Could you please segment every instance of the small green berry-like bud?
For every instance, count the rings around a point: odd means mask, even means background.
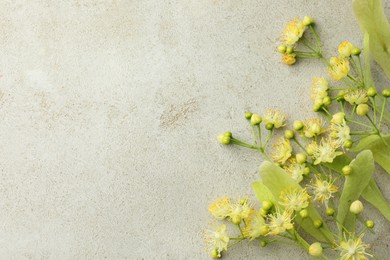
[[[344,97],[346,93],[344,90],[342,90],[338,92],[337,97],[336,96],[337,101],[343,101],[344,99]]]
[[[290,139],[294,138],[294,131],[290,130],[285,130],[284,135],[285,133],[285,137],[288,139]]]
[[[232,217],[231,220],[232,223],[237,225],[241,223],[241,219],[242,220],[240,216],[236,216],[236,215]]]
[[[311,172],[309,167],[305,167],[303,173],[305,175],[311,174],[309,173]]]
[[[359,104],[356,109],[356,114],[360,116],[365,116],[369,111],[369,106],[366,104]]]
[[[350,175],[353,171],[352,167],[348,165],[344,166],[342,169],[342,173],[345,175]]]
[[[354,142],[350,139],[348,140],[346,140],[343,145],[344,147],[348,149],[352,147],[353,143]]]
[[[216,249],[215,249],[210,252],[210,256],[215,259],[221,258],[221,256],[220,252]]]
[[[365,224],[367,228],[371,228],[370,229],[374,227],[375,225],[374,221],[372,220],[367,220]]]
[[[267,210],[266,210],[262,208],[260,208],[259,212],[261,216],[266,217],[267,215]]]
[[[226,132],[225,131],[224,136],[231,137],[232,137],[232,133],[230,132]]]
[[[342,124],[345,118],[345,113],[341,112],[339,112],[337,113],[332,116],[331,123],[340,124]]]
[[[252,116],[252,113],[250,112],[246,112],[248,113],[244,113],[246,114],[244,115],[246,119],[250,120]]]
[[[269,227],[265,225],[261,226],[259,231],[260,235],[264,235],[263,236],[268,234],[269,232]]]
[[[314,221],[313,222],[314,226],[317,228],[321,228],[323,225],[323,221],[319,219],[318,219]]]
[[[335,212],[336,211],[332,208],[327,208],[326,211],[326,215],[329,216],[333,216]]]
[[[314,24],[314,19],[312,17],[308,16],[304,16],[303,21],[303,25],[308,26],[312,24]]]
[[[223,134],[222,134],[217,137],[217,138],[220,143],[224,145],[226,145],[230,144],[231,140],[231,137],[227,135]]]
[[[251,121],[250,119],[252,125],[257,125],[261,123],[262,122],[262,118],[258,115],[256,114],[252,114],[251,119]]]
[[[267,243],[266,241],[261,241],[260,245],[262,246],[260,247],[264,247],[268,244]]]
[[[286,53],[287,47],[287,46],[283,44],[279,46],[278,45],[278,49],[277,47],[278,52],[282,54]]]
[[[294,51],[293,47],[292,46],[288,46],[286,49],[286,53],[289,54],[293,53]]]
[[[273,204],[271,201],[267,200],[266,200],[262,202],[262,208],[266,211],[270,210],[272,208]]]
[[[370,87],[367,91],[367,95],[370,97],[373,97],[377,95],[377,91],[374,87]]]
[[[387,98],[388,97],[390,97],[390,89],[385,89],[382,91],[382,95]]]
[[[308,217],[309,215],[309,213],[307,209],[304,209],[300,211],[299,214],[302,219],[304,219]]]
[[[268,130],[272,130],[274,128],[274,124],[272,123],[267,123],[265,126],[266,129]]]
[[[312,106],[314,107],[312,108],[314,112],[317,112],[322,108],[323,104],[321,103],[316,103]]]
[[[299,120],[295,120],[297,121],[294,121],[293,126],[294,129],[298,131],[299,130],[301,130],[304,126],[303,122]]]
[[[358,214],[362,212],[363,212],[364,208],[364,207],[361,201],[357,200],[353,201],[350,207],[350,212],[354,214]]]
[[[296,159],[299,164],[302,164],[306,162],[307,158],[307,157],[306,155],[302,153],[298,153],[297,155],[296,153]]]
[[[361,49],[356,47],[355,47],[351,50],[351,54],[355,56],[357,56],[361,54]]]
[[[314,242],[316,243],[311,244],[309,248],[309,254],[315,257],[318,257],[322,255],[323,249],[320,243],[318,242]]]
[[[328,96],[327,96],[323,98],[323,102],[324,106],[329,106],[331,103],[332,102],[330,97]]]

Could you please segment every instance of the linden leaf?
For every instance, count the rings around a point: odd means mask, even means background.
[[[302,189],[302,187],[293,180],[288,173],[281,168],[270,162],[266,161],[261,164],[260,169],[260,175],[264,185],[271,191],[274,197],[278,202],[280,201],[279,197],[282,191],[289,188],[296,189]],[[320,229],[316,228],[313,223],[313,220],[322,220],[321,216],[313,206],[310,205],[306,208],[308,211],[311,219],[303,219],[297,214],[294,220],[297,224],[301,226],[307,233],[311,235],[315,238],[320,241],[325,241],[329,242],[334,240],[333,235],[325,223],[323,225]]]
[[[252,187],[254,191],[256,197],[259,201],[261,203],[264,201],[268,200],[272,202],[276,207],[277,205],[277,201],[272,193],[268,188],[268,187],[264,185],[262,181],[252,182]]]
[[[365,151],[360,152],[357,156],[350,164],[352,168],[352,174],[345,176],[345,181],[342,193],[340,198],[337,215],[337,222],[339,226],[340,232],[344,228],[352,232],[354,231],[355,224],[356,220],[356,216],[350,213],[349,209],[352,202],[358,199],[362,193],[368,185],[372,177],[374,170],[374,161],[373,157],[372,152],[368,150],[363,150]]]
[[[378,209],[386,219],[390,221],[390,206],[389,204],[383,196],[376,183],[374,179],[371,179],[369,183],[362,193],[362,197]]]

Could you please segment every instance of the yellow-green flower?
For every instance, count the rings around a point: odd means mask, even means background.
[[[284,138],[279,138],[279,139],[273,146],[273,151],[271,155],[274,162],[277,162],[283,164],[291,157],[293,149],[289,141],[290,140],[288,140]]]
[[[337,81],[347,76],[350,70],[349,60],[342,57],[332,57],[330,60],[330,66],[327,70],[332,79]]]
[[[333,140],[329,138],[327,139],[322,139],[319,145],[318,144],[313,154],[312,157],[314,161],[313,164],[316,165],[322,163],[332,163],[334,159],[335,158],[339,155],[343,154],[342,153],[341,151],[337,151],[338,145],[338,144],[333,141]]]
[[[277,109],[267,109],[267,110],[264,115],[263,121],[266,123],[270,123],[273,124],[274,128],[279,128],[285,126],[286,116],[287,118],[286,114]]]
[[[303,23],[300,18],[295,18],[294,20],[289,22],[286,27],[284,31],[283,32],[283,36],[282,34],[281,38],[287,46],[288,45],[292,45],[296,43],[302,37],[305,30],[306,30],[306,26]]]
[[[290,158],[290,163],[289,165],[284,167],[284,168],[289,175],[298,183],[300,183],[303,179],[303,177],[305,169],[305,166],[306,165],[297,163],[296,159],[292,158],[291,160]]]
[[[287,230],[289,230],[293,228],[292,219],[292,211],[287,210],[282,213],[278,211],[268,216],[269,220],[268,226],[269,228],[269,234],[272,235],[277,235],[283,233]]]
[[[246,198],[240,198],[242,199],[237,199],[229,204],[228,212],[228,216],[234,224],[238,224],[244,219],[248,218],[250,214],[253,209],[252,207],[252,203]]]
[[[293,65],[296,61],[296,54],[292,53],[290,54],[286,53],[282,55],[282,62],[288,65]]]
[[[343,119],[341,123],[340,124],[336,123],[332,123],[331,125],[329,137],[332,138],[335,143],[339,146],[343,146],[343,145],[347,140],[351,140],[350,131],[350,129],[345,120]]]
[[[333,197],[333,193],[335,193],[338,191],[338,187],[334,184],[334,180],[330,176],[328,180],[321,179],[323,178],[319,175],[318,174],[313,182],[312,180],[312,184],[307,186],[309,190],[314,196],[314,200],[316,200],[320,203],[325,205],[328,209],[328,205],[329,199]]]
[[[314,101],[318,100],[322,100],[324,97],[328,96],[328,83],[326,79],[322,77],[314,77],[312,82],[311,93],[311,97]]]
[[[248,238],[252,240],[262,235],[266,235],[269,230],[267,225],[266,227],[265,221],[262,215],[258,212],[253,210],[249,216],[246,222],[246,226],[243,229],[243,231],[244,237]]]
[[[226,231],[226,224],[221,224],[223,225],[215,226],[213,230],[209,229],[205,230],[204,234],[204,238],[208,252],[213,252],[215,249],[220,257],[221,252],[225,250],[226,251],[227,250],[227,246],[230,239]]]
[[[311,118],[304,121],[304,123],[303,133],[307,138],[311,138],[320,134],[324,132],[323,125],[324,124],[321,118]]]
[[[368,101],[367,91],[362,89],[357,90],[351,91],[344,96],[344,99],[352,105],[357,105],[365,103]]]
[[[221,198],[217,198],[215,202],[216,203],[211,203],[208,208],[209,212],[218,220],[221,220],[226,218],[227,216],[228,218],[230,207],[230,199],[227,197],[223,197]]]
[[[340,251],[340,259],[343,260],[363,260],[367,259],[367,256],[372,257],[374,256],[366,252],[366,251],[370,246],[362,241],[364,234],[362,234],[358,237],[354,237],[354,234],[350,234],[348,238],[347,237],[345,233],[344,232],[344,237],[342,241],[340,243],[337,248],[338,251]]]
[[[338,48],[338,51],[341,57],[345,58],[350,56],[353,48],[355,47],[350,43],[351,42],[345,41],[341,43]]]
[[[309,204],[310,195],[306,192],[306,189],[289,189],[282,191],[280,197],[281,201],[278,203],[281,204],[286,210],[293,211],[299,211],[307,207]]]

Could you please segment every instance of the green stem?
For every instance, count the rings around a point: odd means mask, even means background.
[[[386,104],[387,98],[385,98],[383,103],[382,106],[380,117],[378,127],[380,130],[381,126],[382,121],[384,112]]]

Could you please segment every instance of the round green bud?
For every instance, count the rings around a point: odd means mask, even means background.
[[[315,228],[321,228],[323,225],[323,221],[320,219],[316,219],[318,220],[313,221],[313,226],[314,224]]]
[[[300,217],[303,219],[307,218],[309,215],[309,213],[307,209],[302,209],[299,213]]]
[[[322,109],[323,104],[321,103],[315,103],[312,108],[314,112],[316,112],[320,111],[321,107]]]
[[[262,202],[262,209],[264,209],[266,211],[270,210],[272,208],[273,204],[271,201],[267,200],[266,200]]]
[[[309,167],[305,167],[303,173],[305,175],[311,174],[310,173],[311,171]]]
[[[224,136],[231,137],[232,137],[232,133],[230,132],[226,132],[225,131]]]
[[[286,49],[286,53],[288,54],[292,54],[294,51],[294,50],[292,46],[288,46]]]
[[[288,139],[290,139],[294,138],[294,131],[290,130],[285,130],[284,135],[285,133],[285,137]]]
[[[377,91],[374,87],[370,87],[369,89],[368,87],[367,94],[369,97],[373,97],[377,95]]]
[[[250,112],[246,112],[244,116],[245,116],[246,119],[250,120],[252,116],[252,113]]]
[[[320,243],[318,242],[316,242],[312,244],[309,247],[309,254],[315,257],[318,257],[322,255],[323,249]]]
[[[301,130],[304,126],[303,122],[299,120],[297,120],[293,122],[293,127],[296,131]]]
[[[385,89],[382,91],[382,95],[387,98],[388,97],[390,97],[390,89]]]
[[[341,112],[339,112],[337,113],[332,116],[331,123],[340,124],[342,124],[345,118],[345,113]]]
[[[351,54],[355,56],[357,56],[361,54],[361,49],[356,47],[355,47],[351,50]]]
[[[353,171],[352,167],[348,165],[344,166],[342,169],[342,173],[345,175],[350,175]]]
[[[259,231],[260,235],[263,235],[264,236],[268,234],[269,232],[269,227],[266,225],[264,225],[260,227]]]
[[[230,144],[231,140],[231,137],[224,134],[222,134],[217,137],[217,138],[220,143],[224,145],[226,145]]]
[[[220,252],[216,249],[215,249],[210,252],[210,256],[215,259],[221,258],[221,256]]]
[[[365,223],[366,227],[371,229],[372,228],[376,225],[375,224],[373,220],[367,220]]]
[[[364,208],[364,207],[361,201],[357,200],[355,200],[350,206],[350,212],[354,214],[358,214],[362,212],[363,212]]]
[[[308,16],[304,16],[303,21],[303,25],[308,26],[312,24],[314,24],[314,19],[312,17]]]
[[[346,93],[344,90],[340,90],[342,91],[339,91],[336,97],[336,100],[339,101],[343,101],[344,99],[344,97]]]
[[[272,123],[267,123],[265,126],[266,129],[268,130],[272,130],[274,128],[274,124]]]
[[[350,139],[348,140],[346,140],[343,145],[344,147],[348,149],[352,147],[353,143],[354,142]]]
[[[266,210],[262,208],[260,208],[259,212],[262,217],[266,217],[267,215],[267,210]]]
[[[262,118],[258,115],[256,114],[252,114],[250,121],[252,125],[257,125],[261,123],[262,122]]]
[[[235,216],[237,215],[233,216],[231,219],[231,222],[236,225],[240,224],[242,219],[241,218],[240,216]]]
[[[297,155],[296,153],[296,161],[300,164],[302,164],[306,162],[307,158],[307,157],[306,155],[302,153],[298,153]]]
[[[369,111],[369,106],[366,104],[359,104],[356,109],[356,114],[360,116],[365,116]]]
[[[316,123],[317,124],[313,124],[310,129],[312,132],[313,133],[316,135],[320,134],[321,132],[321,127],[320,125]]]
[[[278,45],[277,51],[278,49],[278,52],[282,54],[286,53],[287,49],[287,46],[283,44],[279,46]]]
[[[332,208],[327,208],[326,211],[326,215],[329,216],[333,216],[335,212],[336,211]]]
[[[260,243],[261,247],[265,247],[267,244],[267,242],[265,241],[261,241]]]
[[[328,96],[327,96],[323,98],[323,102],[324,106],[329,106],[330,105],[332,101],[330,97]]]

